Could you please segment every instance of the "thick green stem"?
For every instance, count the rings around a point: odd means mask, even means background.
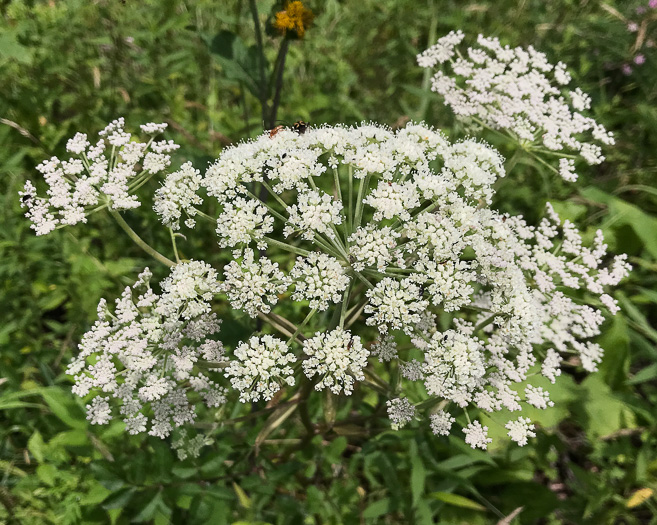
[[[140,238],[138,234],[132,229],[116,210],[109,210],[109,213],[112,215],[119,225],[132,240],[136,244],[143,250],[161,263],[169,267],[173,267],[176,263],[163,255],[153,248]]]

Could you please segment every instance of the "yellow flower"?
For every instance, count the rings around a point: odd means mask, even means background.
[[[273,25],[278,31],[285,35],[289,32],[294,32],[298,38],[303,38],[306,30],[312,22],[314,16],[311,10],[306,8],[301,1],[295,0],[287,3],[284,10],[276,13]]]
[[[643,488],[635,491],[630,497],[626,503],[627,508],[633,508],[639,506],[653,496],[654,490],[650,488]]]

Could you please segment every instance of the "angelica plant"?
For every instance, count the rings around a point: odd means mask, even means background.
[[[600,231],[589,245],[571,222],[562,222],[550,204],[538,226],[492,208],[496,180],[506,176],[503,157],[489,145],[472,139],[451,143],[442,132],[418,123],[396,131],[375,124],[313,127],[302,134],[286,129],[229,147],[202,174],[189,163],[166,175],[155,195],[154,212],[171,232],[172,258],[159,253],[128,227],[118,212],[139,205],[136,192],[148,178],[168,166],[172,142],[132,142],[120,119],[109,126],[94,147],[80,134],[67,147],[80,161],[51,159],[42,171],[49,187],[44,198],[28,183],[21,199],[38,235],[81,221],[100,210],[108,209],[134,242],[171,269],[168,277],[154,290],[147,269],[110,309],[104,300],[99,306],[97,322],[81,341],[79,355],[68,365],[76,394],[85,397],[90,421],[98,425],[120,417],[128,432],[167,437],[174,429],[199,423],[198,416],[228,403],[296,403],[309,433],[326,429],[307,414],[307,401],[317,390],[337,403],[361,389],[376,392],[394,430],[417,422],[441,436],[459,432],[471,447],[486,448],[491,440],[477,413],[518,412],[505,424],[510,438],[523,446],[535,435],[535,425],[521,413],[525,406],[548,409],[553,405],[548,391],[532,383],[541,375],[555,383],[564,357],[575,359],[585,371],[595,372],[603,351],[593,340],[601,331],[605,313],[614,314],[618,308],[609,291],[626,276],[630,268],[625,255],[609,256]],[[206,242],[231,254],[231,261],[219,268],[181,253],[178,228],[191,238],[198,221],[207,221],[217,235]],[[236,344],[224,343],[218,311],[232,311],[258,320],[251,335]],[[460,37],[452,35],[431,52],[426,61],[448,60]],[[495,48],[507,62],[511,52]],[[149,124],[144,131],[161,131],[161,127]],[[212,417],[220,425],[224,411]]]
[[[419,66],[427,68],[442,67],[433,76],[431,89],[441,95],[445,102],[460,119],[470,120],[506,135],[532,153],[534,158],[562,176],[567,181],[577,180],[575,161],[580,158],[589,164],[600,164],[604,159],[600,145],[614,145],[613,135],[600,124],[582,112],[590,109],[591,98],[579,88],[569,89],[571,78],[564,63],[551,64],[545,55],[531,46],[527,48],[502,46],[497,38],[478,36],[476,45],[461,52],[460,45],[466,36],[460,31],[452,31],[417,57]],[[559,162],[545,162],[545,155]]]

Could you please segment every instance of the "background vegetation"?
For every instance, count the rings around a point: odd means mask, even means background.
[[[278,117],[289,123],[302,119],[315,124],[374,120],[398,127],[408,119],[425,120],[457,138],[465,132],[428,89],[428,75],[415,65],[415,54],[452,29],[495,35],[510,45],[531,45],[568,64],[577,84],[592,95],[597,118],[616,133],[617,147],[607,151],[607,163],[582,173],[579,183],[565,185],[536,165],[524,164],[519,177],[500,182],[497,207],[536,220],[548,198],[562,214],[590,230],[602,227],[613,251],[629,253],[635,270],[617,296],[624,310],[608,323],[600,342],[607,352],[599,373],[585,378],[573,362],[552,391],[556,407],[536,416],[542,428],[529,447],[519,448],[502,441],[489,453],[471,450],[458,438],[436,438],[421,424],[398,432],[381,431],[382,419],[364,425],[343,425],[291,448],[283,438],[298,438],[296,415],[262,441],[263,418],[213,426],[209,443],[196,458],[178,459],[167,443],[155,438],[126,436],[119,423],[103,429],[88,426],[81,401],[72,395],[64,369],[81,335],[91,325],[99,297],[113,298],[149,261],[123,237],[108,217],[97,216],[87,226],[64,229],[37,239],[20,212],[17,192],[42,159],[62,152],[66,139],[77,131],[95,132],[111,119],[124,115],[131,126],[150,121],[169,121],[169,136],[183,145],[178,155],[201,166],[217,156],[225,145],[262,132],[263,122],[250,48],[256,43],[248,2],[236,0],[65,0],[0,1],[0,367],[0,522],[26,524],[113,523],[320,524],[415,523],[657,523],[657,358],[657,154],[657,11],[646,2],[575,0],[322,0],[308,3],[317,17],[303,40],[290,42]],[[154,245],[165,242],[146,205],[127,217]],[[267,61],[273,65],[281,39],[263,35]],[[263,23],[276,6],[265,0],[256,2]],[[237,319],[231,336],[239,339],[243,320]],[[360,399],[354,405],[376,407],[377,400]],[[321,419],[319,405],[309,407],[314,418]],[[238,419],[246,411],[223,416]],[[352,404],[339,409],[349,416]],[[187,245],[197,255],[201,246]],[[204,254],[210,261],[218,250]]]

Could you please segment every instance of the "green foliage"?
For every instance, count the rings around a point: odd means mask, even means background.
[[[580,87],[591,94],[597,117],[616,133],[617,147],[608,150],[608,161],[597,169],[582,170],[578,185],[563,184],[537,166],[526,164],[518,177],[500,182],[498,207],[536,220],[545,199],[592,235],[600,226],[613,250],[630,254],[635,270],[617,297],[623,310],[610,322],[599,342],[607,351],[599,373],[584,379],[572,361],[552,390],[555,408],[531,415],[541,427],[531,446],[520,449],[503,441],[506,432],[498,421],[486,421],[500,444],[490,453],[469,449],[459,438],[436,438],[424,426],[395,432],[376,427],[384,422],[375,416],[362,425],[355,407],[366,417],[380,415],[382,405],[376,396],[339,404],[329,397],[306,408],[314,421],[325,421],[323,435],[307,436],[295,409],[253,406],[264,415],[250,418],[247,410],[225,415],[229,422],[206,429],[212,440],[197,456],[180,460],[166,442],[151,438],[126,436],[118,422],[100,430],[87,424],[83,403],[72,394],[64,369],[81,336],[91,323],[100,297],[113,298],[149,261],[124,239],[108,217],[92,216],[88,225],[63,230],[42,238],[34,237],[20,211],[17,192],[41,159],[62,151],[65,140],[77,131],[94,131],[121,114],[132,124],[165,120],[183,146],[179,155],[201,166],[227,144],[262,132],[262,103],[271,104],[271,81],[263,99],[254,32],[248,1],[64,1],[7,1],[0,8],[0,172],[3,184],[0,213],[0,522],[25,524],[122,523],[312,524],[409,523],[656,523],[657,506],[657,426],[655,413],[657,366],[657,169],[656,52],[626,29],[640,3],[567,0],[543,1],[331,0],[309,3],[317,18],[303,40],[290,42],[281,93],[280,118],[289,123],[302,119],[318,124],[371,119],[397,126],[407,119],[424,119],[458,137],[466,132],[428,90],[429,76],[415,64],[415,54],[451,29],[496,35],[509,45],[533,45],[569,65]],[[126,219],[141,226],[153,246],[166,245],[167,237],[148,216],[148,202]],[[280,39],[264,34],[264,66],[269,78],[277,57]],[[647,63],[626,76],[621,70],[640,51]],[[239,319],[229,327],[231,339],[239,340],[248,321]],[[270,15],[274,2],[258,1],[262,24]],[[656,37],[651,17],[643,30],[644,42]],[[488,136],[509,157],[514,149]],[[199,253],[200,247],[181,243],[181,250]],[[211,262],[222,256],[216,250],[205,258]]]

